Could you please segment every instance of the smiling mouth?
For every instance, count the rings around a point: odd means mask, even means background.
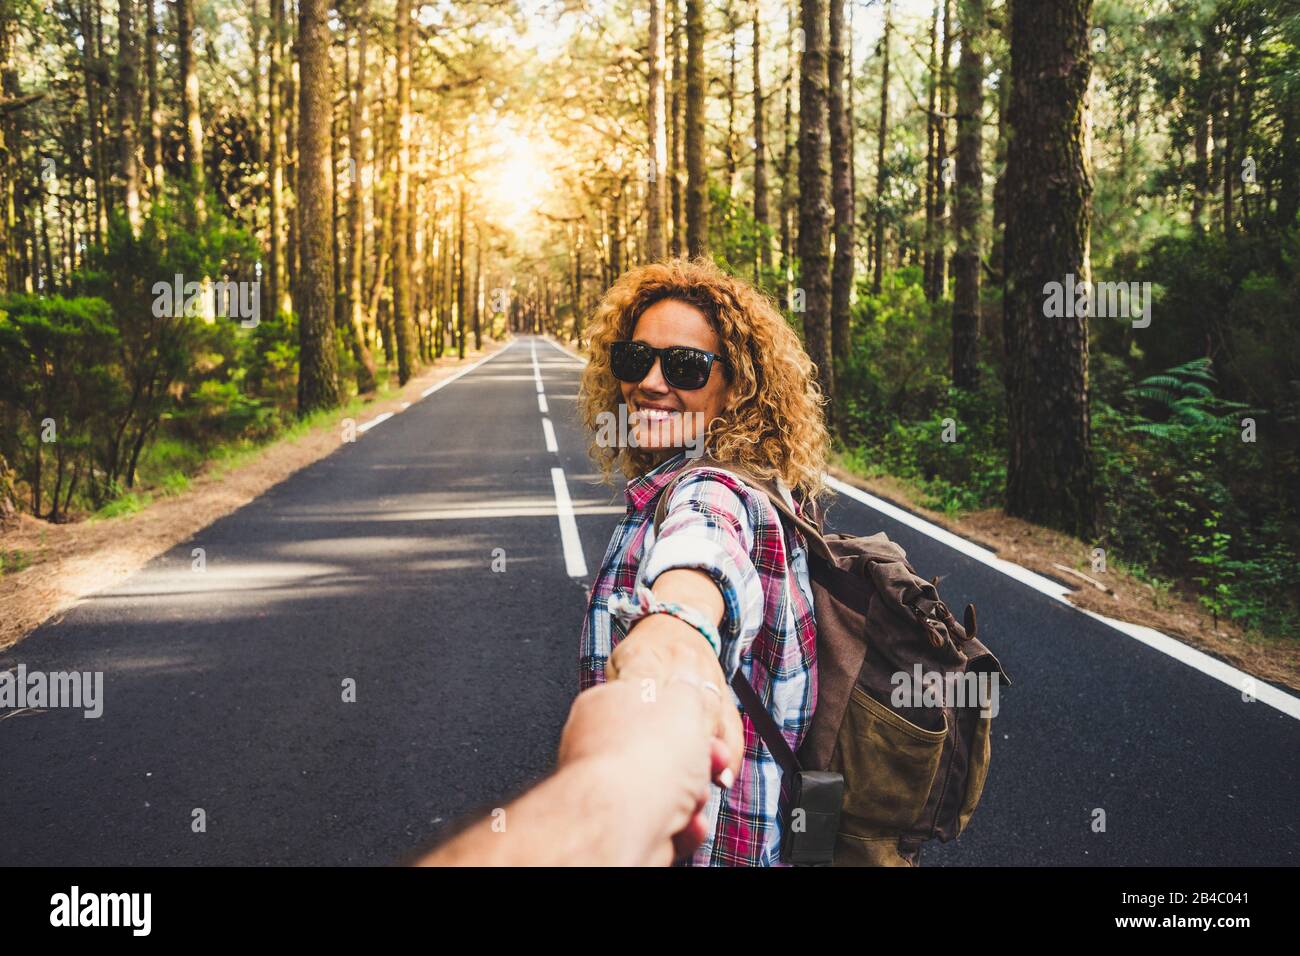
[[[643,406],[637,405],[633,411],[637,421],[649,424],[669,421],[681,417],[681,412],[676,410],[649,406]]]

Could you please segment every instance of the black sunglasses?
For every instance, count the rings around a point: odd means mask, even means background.
[[[651,370],[657,357],[661,360],[664,380],[674,389],[695,390],[707,385],[714,361],[719,362],[726,370],[726,360],[724,356],[691,347],[679,346],[656,348],[639,341],[622,340],[611,343],[610,350],[611,371],[616,378],[625,382],[636,383],[642,381]]]

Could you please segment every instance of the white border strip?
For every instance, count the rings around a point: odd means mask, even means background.
[[[572,351],[561,345],[547,334],[543,339],[553,346],[562,354],[585,365],[589,360],[580,354]]]
[[[491,354],[480,359],[463,368],[421,392],[421,399],[426,398],[487,362],[510,350],[513,343],[508,343]]]
[[[551,471],[567,574],[572,577],[586,577],[588,572],[582,550],[581,543],[563,469],[554,466]]]
[[[1294,718],[1300,720],[1300,699],[1182,642],[1147,626],[1113,619],[1070,603],[1066,598],[1070,589],[1050,579],[998,557],[991,552],[905,510],[827,474],[826,483],[834,490],[930,537],[942,544],[998,571],[1035,590],[1205,674]]]
[[[356,430],[359,433],[364,433],[375,426],[393,417],[395,413],[391,412],[385,412],[366,422],[358,426]]]

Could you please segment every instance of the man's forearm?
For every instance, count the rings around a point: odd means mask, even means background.
[[[419,862],[423,866],[549,866],[572,865],[614,866],[643,864],[650,844],[641,834],[655,832],[656,821],[628,819],[625,788],[629,782],[628,768],[613,761],[590,757],[564,767],[503,809],[504,813],[478,823]]]

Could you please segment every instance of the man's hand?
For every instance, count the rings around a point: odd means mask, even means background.
[[[710,731],[727,752],[729,777],[718,781],[729,787],[739,773],[744,753],[743,726],[719,660],[707,641],[694,627],[670,615],[654,614],[637,621],[624,640],[617,645],[606,665],[606,676],[609,681],[628,680],[637,683],[649,680],[660,686],[675,678],[698,682],[707,695]],[[723,598],[717,586],[707,574],[693,569],[674,569],[661,575],[653,587],[655,597],[694,608],[717,624],[723,615]]]
[[[688,676],[665,680],[616,680],[590,689],[576,698],[559,744],[559,773],[572,769],[585,770],[616,794],[623,807],[625,823],[617,836],[629,843],[620,857],[640,865],[666,865],[690,852],[708,836],[708,823],[702,812],[709,797],[708,783],[732,762],[722,743],[713,735],[713,694]]]

